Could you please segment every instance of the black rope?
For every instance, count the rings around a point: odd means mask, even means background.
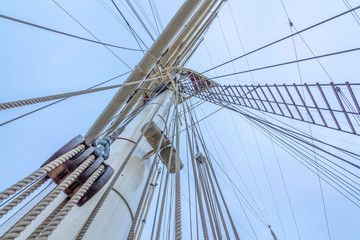
[[[82,24],[73,16],[57,2],[55,0],[51,0],[61,9],[70,17],[76,22],[85,30],[98,41],[101,42],[99,38],[98,38],[89,30]],[[116,54],[107,46],[106,45],[102,45],[111,53],[126,66],[131,70],[133,69],[125,62]]]
[[[0,17],[8,20],[24,24],[34,27],[49,31],[67,36],[90,42],[99,44],[111,47],[127,50],[136,51],[142,51],[142,50],[124,47],[111,44],[105,43],[98,41],[93,40],[75,35],[67,33],[50,28],[35,24],[25,21],[7,16],[0,14]]]
[[[139,40],[140,40],[143,45],[148,49],[147,45],[146,45],[136,32],[132,27],[123,14],[120,10],[116,3],[112,0],[111,1],[123,19],[131,32],[136,41],[139,46],[141,50],[141,51],[145,52],[144,51],[141,46]]]
[[[359,48],[348,49],[346,50],[335,52],[330,53],[301,59],[285,62],[266,66],[252,69],[238,72],[226,74],[214,77],[211,78],[214,79],[225,77],[252,72],[267,69],[282,66],[291,64],[296,63],[312,60],[320,58],[343,54],[360,50],[360,46]]]
[[[200,74],[203,74],[212,70],[220,67],[230,63],[234,61],[259,51],[273,45],[289,38],[296,35],[309,30],[330,21],[347,14],[352,12],[360,8],[360,6],[358,6],[356,7],[351,9],[347,11],[341,13],[332,17],[315,24],[308,27],[304,29],[289,35],[270,43],[265,45],[261,47],[244,54],[240,56],[223,63],[218,65],[203,72]]]
[[[51,106],[68,99],[69,97],[65,98],[64,98],[57,101],[44,106],[36,109],[27,113],[14,118],[0,124],[0,128],[1,127],[12,122],[17,120],[34,113]],[[96,87],[111,81],[116,79],[120,77],[129,73],[131,72],[129,71],[125,73],[124,73],[110,79],[95,85],[87,89],[92,89]]]

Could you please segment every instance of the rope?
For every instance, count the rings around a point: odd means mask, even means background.
[[[141,196],[139,202],[138,206],[133,219],[132,224],[130,228],[129,233],[127,237],[128,240],[132,240],[134,238],[134,234],[137,221],[139,218],[140,212],[142,208],[144,200],[147,190],[150,185],[151,177],[153,174],[154,169],[156,164],[156,158],[155,158],[153,162],[150,170]],[[160,143],[158,148],[158,152],[159,151],[161,144],[162,140],[161,138]],[[156,156],[157,158],[158,154],[156,154]]]
[[[154,196],[157,185],[158,179],[161,173],[161,179],[163,175],[163,173],[161,166],[158,170],[158,171],[154,184],[152,185],[150,197],[148,202],[146,208],[144,215],[144,217],[141,223],[141,225],[137,239],[138,240],[141,238],[142,234],[143,231],[147,220],[148,215],[151,205],[153,197]]]
[[[210,173],[208,165],[209,165],[213,174],[216,185],[221,197],[229,219],[236,239],[239,240],[240,240],[235,226],[231,215],[226,203],[225,199],[223,195],[217,179],[216,176],[215,172],[213,168],[209,158],[207,156],[207,159],[209,163],[207,164],[205,164],[205,166],[209,176],[210,176],[211,173]]]
[[[140,239],[142,234],[143,228],[146,223],[146,220],[149,209],[151,205],[152,199],[155,189],[157,185],[157,181],[160,174],[162,173],[161,168],[158,169],[158,165],[159,161],[157,161],[156,166],[157,169],[155,170],[151,181],[150,186],[147,192],[147,195],[145,199],[145,206],[143,207],[139,218],[139,222],[136,228],[134,237],[135,236],[137,236],[136,239]]]
[[[118,48],[126,50],[138,51],[142,51],[142,50],[124,47],[119,46],[102,42],[89,39],[78,36],[63,32],[53,29],[42,26],[28,22],[18,19],[7,16],[0,14],[0,17],[8,20],[24,24],[34,27],[49,31],[67,36],[75,38],[82,40],[88,41],[93,43],[102,44],[102,45],[111,47]]]
[[[134,232],[138,218],[139,218],[140,211],[142,206],[146,191],[146,190],[149,185],[152,173],[158,158],[161,147],[161,144],[164,138],[165,134],[166,126],[166,122],[167,122],[170,115],[171,114],[167,114],[166,120],[165,123],[164,131],[162,131],[162,133],[155,155],[151,168],[142,193],[138,206],[129,232],[127,239],[130,240],[134,238]],[[170,169],[170,162],[169,160],[168,169]],[[171,158],[172,150],[170,154],[170,160]]]
[[[188,140],[186,137],[185,141],[186,149],[186,154],[187,170],[188,194],[189,198],[188,199],[189,219],[190,218],[189,224],[190,228],[190,236],[191,240],[193,240],[192,219],[192,214],[191,207],[192,205],[191,198],[192,200],[191,196],[190,179],[190,174],[189,155],[188,144]],[[196,217],[196,225],[197,223],[197,216]],[[197,215],[197,211],[196,210],[196,215]],[[196,227],[198,227],[197,225]],[[196,203],[196,200],[195,201]]]
[[[299,34],[309,30],[325,23],[333,20],[337,18],[352,12],[360,8],[360,6],[358,6],[356,7],[329,18],[310,26],[294,33],[290,35],[288,35],[282,38],[270,43],[251,51],[244,54],[238,57],[232,59],[228,61],[218,65],[203,72],[200,74],[203,74],[212,70],[218,68],[241,58],[249,55],[256,52],[266,48],[280,42],[285,40],[291,37]]]
[[[209,236],[208,234],[206,222],[205,217],[202,200],[201,192],[199,188],[198,180],[196,172],[194,160],[194,156],[193,149],[190,143],[191,143],[190,135],[189,132],[188,127],[185,127],[186,130],[188,141],[192,163],[194,179],[195,181],[195,185],[196,191],[198,198],[197,197],[200,213],[201,223],[202,225],[204,237],[205,240],[209,240]],[[185,112],[185,107],[183,108],[184,114],[185,126],[188,126],[187,119]]]
[[[26,228],[38,215],[40,215],[43,210],[63,191],[74,182],[75,179],[91,164],[95,158],[92,154],[87,160],[86,160],[72,173],[62,182],[48,195],[31,210],[21,219],[16,223],[13,226],[10,230],[3,235],[1,239],[6,240],[17,238]]]
[[[135,144],[128,154],[120,168],[116,174],[113,178],[111,182],[101,198],[94,209],[93,210],[83,226],[80,231],[76,237],[76,239],[82,239],[86,233],[91,224],[95,218],[101,207],[103,203],[104,203],[112,188],[118,179],[120,175],[130,159],[130,158],[135,150],[142,139],[143,138],[143,134],[141,134],[139,138],[137,140]],[[155,112],[149,121],[152,121],[158,112],[159,109],[161,105],[159,104],[156,109]]]
[[[64,8],[57,2],[55,0],[51,0],[61,9],[70,17],[77,23],[86,31],[98,41],[101,42],[99,38],[98,38],[91,32],[82,24],[72,15]],[[126,66],[131,70],[134,70],[116,54],[107,46],[106,45],[102,45],[111,53]]]
[[[164,171],[163,169],[161,179],[160,181],[158,195],[156,205],[154,216],[154,218],[152,228],[150,239],[152,240],[153,239],[154,229],[155,231],[156,220],[158,213],[157,215],[160,200],[160,196],[162,191],[161,191],[164,178]]]
[[[182,237],[181,213],[181,199],[180,170],[180,159],[179,155],[180,151],[179,139],[180,141],[179,126],[179,120],[180,122],[179,115],[178,104],[176,104],[175,126],[176,132],[176,152],[175,173],[176,171],[175,180],[175,239],[181,239]],[[179,101],[179,94],[178,87],[176,87],[176,103],[180,102]]]
[[[41,186],[48,180],[48,177],[44,177],[38,181],[29,188],[23,192],[23,193],[0,210],[0,218],[1,218],[16,206],[20,203],[27,197]]]
[[[200,182],[199,180],[204,196],[204,200],[206,208],[208,215],[209,220],[212,233],[214,239],[217,240],[216,236],[218,236],[220,240],[222,238],[217,234],[219,231],[216,219],[215,219],[216,217],[213,211],[211,210],[213,210],[210,205],[211,204],[209,198],[208,194],[206,190],[204,181],[199,164],[200,163],[195,163],[197,167],[197,172]]]
[[[29,237],[26,238],[31,239],[36,239],[38,236],[47,226],[60,211],[65,205],[66,204],[68,203],[69,199],[70,198],[65,198],[52,212],[37,228],[33,231]]]
[[[197,133],[197,134],[200,138],[199,139],[203,149],[206,149],[205,153],[208,159],[211,156],[213,160],[214,160],[225,175],[229,181],[230,185],[223,179],[223,180],[227,185],[233,192],[237,199],[239,204],[245,215],[247,220],[248,220],[247,214],[246,213],[243,207],[242,201],[240,199],[238,194],[237,193],[241,194],[240,195],[244,200],[244,206],[248,208],[253,215],[266,227],[268,226],[265,219],[264,221],[250,203],[244,195],[239,189],[237,186],[238,184],[234,183],[227,172],[225,166],[213,140],[206,126],[207,125],[204,125],[209,135],[211,141],[217,154],[220,161],[220,163],[216,161],[215,157],[212,155],[204,144],[205,141],[201,132],[200,126],[198,129],[195,125],[195,129]],[[254,238],[255,237],[251,236],[247,231],[250,237]],[[249,225],[252,226],[250,222],[248,221]],[[255,236],[257,235],[256,234],[253,230]],[[209,121],[210,127],[212,127]],[[261,216],[263,216],[262,213]]]
[[[136,81],[128,83],[112,85],[107,87],[95,88],[83,90],[71,92],[52,95],[41,97],[34,98],[15,101],[4,103],[0,103],[0,111],[3,110],[19,107],[27,105],[37,104],[38,103],[56,100],[66,98],[70,98],[70,97],[82,95],[106,90],[117,88],[125,86],[132,85],[144,82],[152,81],[163,77],[161,75],[160,77],[152,78],[144,80]]]
[[[38,239],[43,240],[47,239],[56,228],[69,212],[72,208],[84,195],[97,178],[99,177],[102,172],[105,166],[101,165],[82,186],[71,199],[64,207],[54,218],[43,231],[38,238]]]
[[[352,52],[358,51],[360,50],[360,46],[356,48],[348,49],[340,51],[334,52],[329,53],[315,56],[306,58],[299,59],[291,61],[279,63],[277,64],[269,65],[257,68],[247,70],[231,73],[226,74],[214,77],[211,78],[213,79],[221,78],[226,77],[241,74],[258,71],[261,70],[287,65],[296,63],[297,64],[301,62],[309,61],[332,56],[339,55]]]
[[[172,161],[173,148],[173,144],[171,146],[170,156],[169,154],[169,160],[167,166],[167,170],[163,192],[162,198],[160,211],[159,216],[158,223],[156,231],[155,240],[159,240],[160,238],[162,223],[164,211],[164,207],[165,207],[167,202],[166,200],[167,188],[169,180],[169,171]],[[173,143],[173,139],[175,128],[173,127],[171,142]],[[172,126],[170,124],[169,129],[169,133]],[[160,189],[159,190],[160,192]],[[170,193],[171,195],[171,192]]]
[[[33,173],[27,177],[21,180],[7,189],[0,193],[0,203],[4,200],[8,198],[15,193],[23,188],[36,179],[45,174],[46,174],[74,156],[81,151],[85,149],[85,146],[82,144],[67,153],[59,157]]]
[[[204,170],[203,168],[205,179],[207,176],[208,180],[209,184],[210,182],[211,189],[213,193],[216,205],[217,205],[219,214],[222,222],[223,226],[227,239],[230,239],[230,237],[226,224],[219,200],[218,199],[216,191],[209,171],[207,166],[209,159],[207,159],[203,165],[205,165]]]

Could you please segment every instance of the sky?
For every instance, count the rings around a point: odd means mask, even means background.
[[[271,140],[264,136],[238,115],[223,109],[202,122],[201,126],[210,151],[219,162],[223,162],[229,175],[248,198],[246,187],[250,190],[256,202],[260,205],[262,196],[265,205],[260,207],[261,213],[269,215],[268,219],[279,239],[298,239],[290,208],[277,163],[279,161],[299,228],[301,239],[329,239],[321,196],[318,177],[303,166],[277,146],[273,146]],[[71,38],[20,24],[0,18],[0,69],[1,77],[0,102],[5,102],[84,89],[131,70],[103,46]],[[70,139],[79,134],[84,134],[117,90],[109,90],[88,95],[74,97],[55,105],[0,127],[0,169],[4,172],[0,176],[0,189],[4,189],[34,171],[53,153]],[[196,71],[201,72],[246,52],[257,48],[291,33],[286,15],[279,0],[240,1],[228,0],[206,34],[205,39],[186,66]],[[102,41],[126,47],[138,48],[137,43],[127,29],[105,10],[102,4],[112,5],[110,1],[65,1],[58,3]],[[0,1],[0,14],[92,39],[91,35],[80,26],[52,1]],[[316,55],[360,47],[360,27],[351,14],[342,17],[306,32],[302,36]],[[331,239],[356,240],[360,235],[359,209],[328,185],[322,181],[323,191]],[[343,0],[308,0],[296,1],[284,0],[287,11],[295,27],[299,30],[347,10]],[[290,39],[250,55],[247,62],[243,59],[206,73],[209,78],[236,71],[241,71],[295,59],[294,43]],[[280,67],[242,75],[216,79],[220,84],[283,83],[301,83],[296,64]],[[320,60],[335,83],[359,82],[360,72],[359,66],[360,56],[358,52],[354,52]],[[327,142],[359,153],[359,137],[318,127],[311,127],[313,135]],[[232,190],[228,185],[225,175],[217,168],[226,198],[235,220],[253,236],[249,225]],[[329,79],[316,61],[300,63],[302,81],[309,83],[330,83]],[[155,1],[164,27],[182,4],[180,0],[168,1]],[[38,104],[0,112],[1,123],[45,105]],[[142,57],[142,53],[117,49],[111,49],[133,69]],[[125,1],[116,1],[148,47],[153,42],[125,8]],[[250,212],[249,217],[260,239],[271,239],[269,232]],[[294,41],[299,59],[312,56],[302,40],[297,35]],[[206,102],[195,111],[198,117],[203,117],[220,108]],[[283,233],[261,160],[264,160],[284,229]],[[310,125],[277,118],[308,133]],[[183,218],[184,238],[188,239],[190,232],[187,222]],[[238,230],[242,239],[254,239],[242,230]],[[248,160],[254,172],[260,191],[258,191],[252,176]],[[118,84],[126,80],[126,75],[107,84]],[[347,0],[354,8],[360,4],[359,0]],[[144,239],[149,235],[149,223],[144,231]],[[187,159],[185,147],[181,153],[182,159]],[[182,176],[186,186],[186,166]],[[145,7],[149,2],[139,0]],[[185,146],[185,134],[181,145]],[[355,89],[355,93],[359,95],[360,89]],[[234,14],[234,23],[229,6]],[[246,184],[242,186],[240,176]],[[184,211],[189,210],[184,203]],[[185,187],[183,195],[187,196]]]

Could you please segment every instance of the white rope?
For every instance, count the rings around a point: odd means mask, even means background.
[[[95,158],[92,154],[87,160],[86,160],[73,172],[62,182],[48,195],[31,210],[20,220],[15,224],[14,224],[12,228],[1,237],[1,239],[6,240],[14,239],[20,235],[33,220],[37,218],[41,213],[58,195],[74,182],[77,177],[90,165]]]
[[[105,201],[111,190],[114,185],[125,167],[130,159],[130,158],[136,149],[143,137],[142,133],[137,140],[135,144],[130,151],[122,164],[117,172],[112,178],[112,180],[108,186],[106,190],[94,209],[93,210],[78,234],[75,238],[76,239],[82,239],[86,233],[91,224],[95,218],[100,209],[102,205]],[[160,103],[156,108],[153,115],[151,117],[149,121],[149,122],[153,120],[162,105]],[[147,130],[146,128],[145,131]]]
[[[37,228],[33,231],[27,239],[36,239],[38,235],[42,232],[53,219],[61,210],[69,200],[68,198],[65,198],[52,212]]]
[[[194,155],[193,149],[191,145],[190,133],[189,132],[188,127],[185,127],[186,130],[190,152],[194,178],[195,186],[196,193],[198,197],[197,197],[200,213],[200,217],[203,230],[204,238],[205,240],[209,240],[209,237],[207,227],[204,210],[203,207],[201,192],[199,186],[198,180],[196,172]],[[183,107],[184,117],[185,122],[185,126],[189,126],[187,120],[187,118],[185,112],[185,107]]]
[[[100,175],[105,167],[102,164],[90,177],[82,186],[64,207],[54,218],[43,231],[37,239],[43,240],[47,239],[69,212],[73,207],[84,195],[90,187]]]
[[[176,108],[175,106],[176,112],[175,124],[176,134],[176,152],[175,173],[175,224],[175,239],[177,240],[182,238],[182,234],[181,215],[181,200],[180,169],[180,159],[179,154],[180,150],[179,139],[180,141],[179,126],[179,112],[178,108],[179,102],[179,94],[178,87],[176,87]]]
[[[86,147],[82,144],[68,152],[49,163],[36,171],[27,177],[21,180],[7,189],[0,193],[0,203],[4,200],[8,198],[15,193],[25,187],[36,179],[45,174],[46,174],[74,156],[85,148]]]
[[[116,88],[132,85],[144,82],[152,81],[163,77],[164,76],[159,76],[161,77],[158,77],[142,80],[131,82],[130,83],[118,84],[105,87],[96,88],[77,91],[47,96],[28,99],[15,101],[4,103],[0,103],[0,111],[3,110],[29,105],[60,99],[87,94]]]
[[[169,175],[170,166],[172,165],[173,144],[173,137],[171,139],[171,149],[168,162],[167,164],[167,168],[165,182],[162,198],[161,205],[160,209],[158,222],[157,229],[156,233],[155,240],[159,240],[160,238],[162,223],[164,213],[164,209],[167,203],[166,198]],[[170,132],[172,127],[173,127],[172,134],[172,136],[174,136],[175,131],[175,127],[172,126],[172,122],[170,120],[169,132]],[[174,116],[173,115],[171,119],[173,119]],[[175,115],[175,113],[172,114]]]
[[[27,197],[42,185],[48,180],[48,177],[44,177],[38,181],[29,188],[23,192],[20,196],[17,197],[3,208],[0,211],[0,218],[1,218],[16,206],[20,203]]]

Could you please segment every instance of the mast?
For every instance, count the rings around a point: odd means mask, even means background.
[[[152,121],[162,129],[166,127],[163,119],[167,119],[167,116],[171,115],[171,108],[173,104],[174,98],[173,94],[169,91],[165,91],[158,96],[139,113],[126,128],[119,139],[112,144],[110,149],[111,155],[106,162],[114,168],[115,173],[119,172],[124,162],[128,160],[128,163],[116,180],[117,173],[113,178],[94,198],[91,202],[71,212],[62,222],[53,233],[54,238],[73,239],[85,225],[90,223],[86,232],[82,232],[84,239],[126,239],[131,225],[136,213],[139,202],[148,177],[156,173],[152,167],[152,163],[151,158],[146,159],[147,153],[152,151],[153,149],[142,135],[141,129],[147,122]],[[88,221],[89,213],[92,213],[100,200],[104,197],[110,184],[112,185],[108,194],[104,202],[91,223]]]
[[[139,63],[132,72],[125,82],[128,83],[140,80],[144,80],[151,71],[155,65],[160,59],[161,56],[169,46],[171,42],[187,22],[194,12],[202,0],[187,0],[182,6],[152,46],[146,53]],[[114,116],[121,108],[129,97],[136,89],[139,84],[128,86],[119,89],[105,109],[86,134],[86,138],[90,140],[97,136],[105,127],[105,123]]]
[[[36,209],[37,205],[27,213],[4,234],[5,239],[34,237],[38,238],[63,239],[83,238],[88,239],[118,239],[133,238],[133,228],[137,221],[138,214],[137,208],[141,205],[144,190],[154,172],[155,160],[151,163],[148,159],[152,156],[154,150],[144,138],[141,129],[148,123],[152,122],[165,132],[167,123],[163,121],[172,114],[170,110],[174,102],[173,92],[168,91],[160,92],[154,95],[158,95],[142,108],[131,121],[122,134],[120,139],[112,139],[113,143],[110,149],[110,157],[106,161],[107,166],[113,169],[114,173],[111,178],[92,199],[80,208],[75,206],[55,224],[49,217],[59,217],[68,198],[65,194],[55,188],[58,192],[55,199],[51,198],[51,204],[45,196],[39,203],[45,206],[32,217],[31,211]],[[90,144],[91,140],[98,136],[108,124],[110,119],[118,112],[140,84],[135,82],[146,78],[169,46],[172,41],[189,20],[202,0],[187,0],[178,11],[158,38],[144,56],[125,82],[136,84],[123,86],[118,91],[100,116],[86,134],[86,143]],[[143,101],[138,94],[126,107],[128,112]],[[89,165],[81,165],[75,171],[95,163],[87,159]],[[182,41],[185,36],[181,35],[177,40]],[[174,163],[178,172],[180,166]],[[174,149],[171,147],[170,159]],[[30,212],[31,220],[27,221]],[[104,146],[101,151],[106,150]],[[203,11],[198,14],[203,15]],[[42,202],[45,198],[46,203]]]
[[[11,217],[6,230],[0,229],[0,239],[140,239],[143,231],[160,172],[167,171],[163,195],[159,189],[158,202],[162,195],[161,207],[170,195],[168,211],[163,219],[163,210],[155,211],[154,226],[158,224],[156,239],[164,232],[181,240],[181,206],[180,171],[183,167],[180,157],[180,124],[185,128],[190,155],[196,192],[194,197],[199,209],[204,239],[232,239],[231,233],[239,240],[238,232],[221,190],[212,163],[214,159],[207,147],[199,123],[220,109],[200,119],[192,109],[198,106],[186,100],[194,97],[237,113],[276,144],[284,146],[306,163],[309,169],[316,172],[321,188],[321,181],[333,182],[350,194],[360,191],[352,186],[357,184],[348,174],[358,178],[357,172],[360,167],[357,162],[342,155],[343,153],[358,160],[360,155],[339,146],[332,145],[312,136],[311,126],[326,128],[359,137],[359,100],[353,92],[359,83],[306,84],[225,85],[214,82],[203,74],[249,54],[248,53],[200,73],[183,67],[201,43],[204,35],[225,1],[215,0],[187,0],[139,63],[85,136],[77,136],[58,151],[34,173],[0,193],[0,218],[8,213],[29,195],[36,195]],[[227,177],[256,238],[256,234],[239,199],[238,193],[245,199],[245,206],[267,228],[270,237],[277,240],[277,226],[264,217],[245,184],[247,190],[254,203],[249,203],[221,166],[219,165]],[[5,109],[59,99],[65,100],[69,97],[119,87],[114,85],[109,87],[85,90],[0,104]],[[259,113],[309,124],[310,135],[289,126],[285,126],[261,117]],[[214,79],[335,55],[360,49],[358,48],[263,67],[214,77]],[[330,169],[320,157],[328,161],[324,156],[338,160],[348,168],[331,161]],[[175,183],[167,193],[170,174],[174,174]],[[191,189],[189,185],[190,230],[193,225],[191,221]],[[44,188],[45,184],[50,178],[54,181]],[[168,222],[169,226],[161,229],[163,222]],[[277,41],[281,41],[299,33],[295,33]],[[239,177],[243,181],[234,164],[232,163]],[[184,103],[181,114],[180,103]],[[269,185],[272,193],[270,182],[267,175]],[[198,229],[198,218],[195,223]],[[165,167],[160,167],[161,161]]]

